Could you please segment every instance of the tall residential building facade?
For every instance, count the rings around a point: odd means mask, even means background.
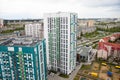
[[[77,20],[77,14],[75,13],[69,13],[59,12],[57,13],[48,13],[44,14],[44,36],[46,39],[46,47],[47,61],[48,69],[51,70],[58,71],[65,74],[69,74],[75,69],[76,65],[76,36]]]
[[[25,27],[25,32],[26,36],[38,37],[41,41],[43,37],[44,32],[43,34],[43,23],[29,23],[31,24],[26,24]]]
[[[46,57],[45,44],[45,40],[38,40],[31,38],[13,38],[6,40],[7,41],[1,43],[0,46],[0,79],[5,80],[47,80],[46,65]]]

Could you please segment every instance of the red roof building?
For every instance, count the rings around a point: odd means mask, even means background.
[[[98,57],[105,58],[109,57],[108,56],[112,55],[116,56],[120,54],[120,41],[119,38],[120,40],[120,33],[116,33],[118,34],[113,34],[112,36],[106,37],[100,40],[98,44],[99,45],[98,50]],[[116,42],[116,40],[117,40],[118,38],[119,42]]]

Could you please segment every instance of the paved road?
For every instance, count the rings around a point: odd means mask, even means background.
[[[71,74],[70,76],[69,74],[69,78],[63,78],[59,76],[57,75],[59,74],[55,74],[52,76],[53,75],[48,75],[48,80],[73,80],[75,76],[81,67],[82,66],[82,62],[80,65],[76,66],[76,68]]]
[[[103,38],[107,36],[111,36],[111,34],[107,34],[109,35],[99,36],[95,38],[89,38],[92,40],[86,39],[86,40],[82,42],[79,40],[78,39],[77,45],[86,44],[87,43],[91,43],[97,41],[98,41]],[[89,40],[89,41],[88,42],[88,40]]]

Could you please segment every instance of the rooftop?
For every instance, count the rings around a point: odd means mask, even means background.
[[[81,52],[77,53],[83,56],[87,56],[89,51],[93,48],[91,46],[87,47],[85,46],[81,46],[83,47],[80,47],[79,51]]]
[[[11,38],[9,37],[14,38],[18,36],[15,34],[7,34],[3,35],[5,34],[0,34],[0,43],[2,43],[7,40],[9,39],[7,38]]]
[[[37,44],[37,43],[41,41],[36,38],[28,37],[19,37],[17,38],[10,38],[1,43],[0,45],[7,46],[33,46]]]

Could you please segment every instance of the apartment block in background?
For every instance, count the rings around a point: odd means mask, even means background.
[[[2,19],[0,19],[0,28],[2,28],[4,24],[3,22],[5,21]]]
[[[44,32],[43,27],[43,23],[29,23],[31,24],[26,24],[25,27],[25,32],[26,36],[30,36],[39,38],[41,41],[44,35],[43,30]]]

